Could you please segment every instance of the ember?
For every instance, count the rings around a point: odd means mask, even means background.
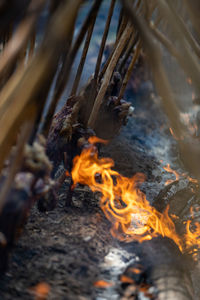
[[[100,281],[96,281],[94,284],[95,287],[100,288],[108,288],[114,285],[113,284],[112,282],[108,282],[103,280],[98,280]]]
[[[43,282],[42,282],[38,284],[34,287],[29,290],[35,295],[35,300],[43,300],[47,299],[48,296],[50,291],[50,287],[47,283]]]
[[[173,183],[175,181],[178,181],[182,176],[182,178],[186,178],[187,180],[196,184],[198,184],[198,180],[189,176],[187,173],[179,173],[175,170],[173,170],[170,166],[170,164],[167,164],[167,166],[164,166],[163,169],[168,172],[174,175],[175,177],[175,179],[174,180],[172,179],[167,180],[165,183],[165,185],[167,185]]]
[[[123,241],[134,241],[142,242],[146,240],[150,240],[159,235],[168,237],[174,241],[182,252],[189,252],[191,248],[195,248],[200,247],[200,241],[199,236],[200,228],[200,224],[196,224],[196,227],[192,230],[190,230],[190,225],[191,221],[188,221],[186,225],[186,233],[182,237],[177,234],[174,223],[168,213],[169,207],[162,213],[158,212],[147,200],[145,194],[139,190],[138,185],[144,181],[144,175],[139,173],[130,178],[125,177],[112,169],[114,163],[112,159],[108,158],[98,158],[98,153],[94,143],[101,142],[101,140],[90,138],[89,141],[91,146],[84,149],[80,155],[75,157],[73,162],[72,177],[75,186],[78,183],[88,185],[93,192],[101,192],[102,196],[101,195],[100,205],[106,216],[113,225],[111,231],[113,236]],[[96,175],[98,173],[98,180],[97,182]],[[197,252],[193,251],[194,255]]]
[[[171,170],[170,164],[167,164],[167,166],[163,167],[163,169],[170,173],[174,174],[175,176],[175,180],[168,180],[165,182],[165,185],[167,185],[175,181],[176,180],[179,180],[180,176],[178,172],[172,169]]]

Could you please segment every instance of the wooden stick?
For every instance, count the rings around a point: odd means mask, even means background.
[[[186,6],[190,16],[190,19],[195,30],[198,34],[200,37],[200,23],[199,14],[200,4],[198,0],[184,0],[184,2]]]
[[[108,67],[104,76],[102,84],[98,94],[95,101],[91,114],[89,119],[88,124],[89,127],[94,128],[95,122],[101,105],[103,101],[103,98],[105,94],[114,70],[123,50],[133,31],[132,25],[128,24],[124,32],[121,37],[118,45],[115,51]]]
[[[161,60],[161,55],[159,49],[155,43],[154,39],[147,24],[140,18],[138,16],[135,12],[130,4],[127,0],[123,0],[122,3],[128,15],[136,28],[139,32],[143,43],[147,52],[149,60],[151,64],[158,92],[162,97],[163,105],[168,116],[171,122],[172,127],[176,134],[180,138],[182,134],[182,125],[179,118],[179,112],[177,107],[176,102],[171,92],[170,86],[162,65]]]
[[[53,116],[54,115],[57,104],[61,95],[61,94],[57,94],[57,92],[59,93],[58,86],[63,82],[64,78],[62,78],[64,71],[67,66],[69,67],[68,72],[65,79],[67,84],[68,79],[70,75],[71,67],[69,64],[69,53],[71,45],[73,39],[74,31],[74,25],[66,44],[64,53],[62,55],[62,66],[60,71],[57,76],[55,88],[54,88],[52,100],[50,102],[47,113],[45,117],[45,119],[41,128],[41,134],[47,137],[51,124]]]
[[[182,31],[190,46],[194,51],[199,58],[200,58],[200,48],[199,46],[192,35],[189,31],[185,24],[183,20],[180,16],[176,11],[172,2],[171,1],[167,1],[168,5],[173,13]]]
[[[23,49],[27,42],[29,38],[31,33],[33,30],[39,14],[43,7],[44,7],[46,0],[32,0],[25,18],[19,25],[16,30],[16,31],[5,47],[3,52],[0,57],[0,82],[9,72],[9,71],[15,63],[17,58],[19,57],[21,53],[21,49]]]
[[[191,78],[193,82],[194,88],[195,88],[197,93],[200,95],[200,81],[199,77],[200,71],[200,64],[196,57],[191,51],[189,47],[188,43],[185,38],[185,35],[180,25],[177,21],[176,16],[174,13],[167,4],[167,3],[162,0],[156,0],[159,5],[159,9],[163,17],[166,18],[168,22],[173,29],[173,32],[174,36],[179,42],[181,49],[182,54],[185,58],[186,61],[188,65],[188,70],[190,67],[191,73]]]
[[[27,117],[28,113],[32,111],[36,108],[36,111],[43,109],[46,99],[40,99],[40,103],[38,102],[38,98],[43,89],[50,86],[54,75],[56,71],[60,56],[62,54],[63,44],[67,37],[69,37],[77,15],[78,10],[82,2],[81,0],[75,1],[71,0],[58,9],[52,19],[42,44],[36,56],[30,62],[28,66],[24,72],[17,71],[14,78],[19,78],[16,85],[14,85],[14,89],[12,89],[6,93],[6,99],[1,99],[4,104],[3,115],[0,119],[0,126],[2,129],[0,132],[0,168],[1,170],[5,158],[8,154],[11,146],[16,138],[19,127]],[[7,85],[3,88],[7,91]]]
[[[192,78],[193,78],[194,75],[193,70],[190,65],[185,58],[175,47],[165,35],[155,27],[153,23],[150,23],[150,27],[154,35],[166,48],[172,56],[176,59],[179,64],[183,69],[186,75]]]
[[[141,48],[141,42],[138,42],[138,45],[137,45],[131,61],[127,71],[121,87],[117,101],[117,103],[120,103],[120,101],[122,98],[126,89],[126,87],[129,81],[135,64],[139,56]]]
[[[117,34],[115,43],[113,48],[106,62],[105,63],[99,76],[99,83],[103,77],[112,58],[113,54],[115,51],[119,42],[120,38],[126,27],[127,23],[127,19],[126,15],[123,15],[123,8],[122,10],[122,14],[121,18],[122,18],[120,26],[119,26]],[[136,10],[138,10],[140,6],[141,2],[141,0],[139,0],[137,4],[136,5]]]
[[[122,71],[127,61],[131,54],[134,50],[134,48],[137,42],[138,42],[138,38],[139,38],[138,34],[134,34],[130,40],[126,50],[125,51],[124,55],[119,63],[117,68],[120,74],[122,75]]]
[[[62,66],[60,73],[59,73],[57,78],[56,85],[51,103],[48,109],[46,120],[42,128],[42,133],[46,136],[48,133],[51,122],[52,116],[53,116],[58,102],[68,82],[69,77],[71,68],[74,61],[75,57],[87,31],[89,26],[92,19],[93,14],[99,10],[102,0],[95,0],[95,1],[90,11],[83,24],[71,50],[69,55],[66,58]]]
[[[90,44],[91,39],[94,28],[94,26],[96,21],[97,13],[93,18],[93,19],[89,27],[85,42],[85,43],[82,54],[80,62],[77,70],[75,79],[73,85],[71,93],[71,97],[73,95],[76,95],[77,90],[81,77],[83,69],[87,55]]]
[[[106,23],[103,35],[99,52],[95,69],[94,78],[96,80],[97,80],[99,73],[101,65],[103,54],[109,30],[112,17],[116,1],[117,0],[112,0],[110,6]]]
[[[173,131],[178,138],[180,153],[181,158],[187,170],[200,181],[200,173],[199,168],[200,158],[199,160],[200,145],[199,141],[195,140],[188,134],[187,127],[183,124],[180,121],[178,108],[176,104],[176,100],[173,95],[170,88],[169,82],[163,68],[162,64],[161,55],[159,49],[155,43],[154,39],[147,24],[140,18],[136,15],[130,4],[127,0],[123,0],[122,3],[125,9],[131,20],[139,32],[149,58],[154,76],[155,81],[158,93],[160,94],[163,106],[168,117]]]
[[[35,47],[36,37],[36,33],[35,30],[32,34],[31,38],[30,39],[29,51],[28,56],[29,61],[32,57],[34,53]]]

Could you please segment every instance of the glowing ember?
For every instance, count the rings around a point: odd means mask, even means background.
[[[93,285],[98,288],[108,288],[113,286],[114,284],[112,282],[108,282],[103,280],[98,280],[100,281],[96,281]]]
[[[183,138],[182,137],[178,138],[175,134],[172,128],[170,127],[169,129],[171,134],[175,140],[180,140],[178,139],[182,140]]]
[[[30,289],[30,290],[35,296],[35,300],[43,300],[47,299],[48,296],[50,291],[50,287],[47,283],[43,282],[42,282],[38,284]]]
[[[170,179],[165,182],[165,185],[167,185],[175,181],[178,181],[182,176],[182,178],[186,178],[189,181],[193,183],[198,184],[198,180],[193,178],[188,175],[186,174],[188,173],[181,173],[181,174],[177,172],[178,171],[172,169],[170,166],[170,164],[167,164],[167,166],[164,166],[163,169],[168,172],[173,174],[175,177],[174,181],[173,179]]]
[[[139,189],[138,185],[144,181],[144,174],[137,174],[130,178],[124,177],[112,169],[114,163],[112,159],[108,158],[98,158],[97,148],[92,144],[98,142],[98,139],[89,139],[91,146],[84,149],[80,155],[75,157],[73,162],[72,177],[75,186],[78,183],[88,185],[93,192],[100,192],[101,196],[100,205],[106,216],[113,225],[111,231],[112,235],[120,240],[127,241],[135,240],[141,242],[145,240],[149,240],[159,235],[171,238],[179,247],[181,251],[188,251],[191,245],[198,245],[200,248],[200,240],[196,238],[199,236],[200,229],[200,225],[196,226],[196,230],[190,231],[190,223],[187,224],[187,231],[183,239],[176,233],[175,227],[174,223],[168,213],[169,207],[162,213],[158,212],[155,208],[150,205],[145,196]]]
[[[127,276],[123,275],[120,276],[120,281],[124,283],[127,283],[134,284],[135,282],[133,279]]]
[[[175,178],[175,180],[167,180],[165,183],[165,185],[167,185],[175,181],[179,180],[180,176],[180,174],[176,171],[172,169],[171,170],[170,164],[167,164],[167,166],[163,167],[163,169],[170,173],[174,174]]]

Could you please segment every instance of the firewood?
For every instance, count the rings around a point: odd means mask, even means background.
[[[134,294],[136,296],[142,293],[145,295],[149,294],[152,299],[165,300],[163,299],[174,300],[190,300],[194,299],[194,293],[190,273],[190,269],[194,267],[193,263],[188,257],[184,257],[172,240],[165,238],[155,238],[150,241],[146,241],[138,246],[134,247],[140,259],[139,263],[133,264],[127,268],[123,275],[133,280],[133,284],[126,283],[124,287],[126,289],[127,286],[132,285],[135,287]]]

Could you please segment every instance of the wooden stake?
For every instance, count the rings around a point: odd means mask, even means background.
[[[114,70],[123,50],[133,31],[132,25],[128,24],[126,28],[121,37],[117,47],[114,53],[104,76],[102,84],[98,94],[95,101],[90,117],[88,122],[88,126],[92,128],[94,128],[95,122],[101,105],[103,101],[103,98],[105,94],[111,78]]]
[[[117,103],[120,103],[120,101],[122,98],[126,89],[126,87],[129,81],[135,64],[139,56],[141,48],[141,42],[138,42],[138,45],[137,45],[131,61],[127,71],[121,87],[117,101]]]
[[[96,20],[97,15],[95,15],[89,27],[85,42],[85,43],[82,54],[80,62],[77,70],[75,79],[73,85],[71,93],[71,96],[76,95],[77,90],[81,77],[83,69],[87,55],[90,44],[91,39],[94,27]]]
[[[112,17],[116,1],[117,0],[112,0],[110,6],[106,23],[103,35],[99,52],[95,69],[94,77],[95,81],[97,80],[99,73],[101,65],[103,54],[109,30]]]

